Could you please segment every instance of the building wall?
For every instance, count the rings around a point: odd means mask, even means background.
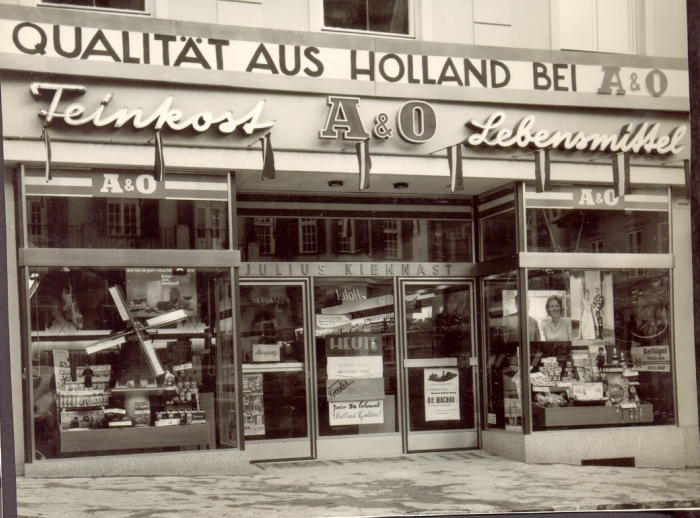
[[[421,41],[549,50],[558,50],[558,16],[560,0],[530,0],[526,2],[517,0],[413,0],[414,39]],[[198,0],[194,10],[189,0],[150,0],[150,18],[283,30],[320,32],[323,24],[323,0]],[[642,55],[685,58],[687,54],[686,31],[678,29],[685,26],[685,0],[634,0],[637,11]],[[0,0],[0,4],[36,6],[41,4],[40,0]]]
[[[571,463],[591,455],[608,456],[616,444],[626,443],[615,455],[640,455],[640,466],[661,460],[659,465],[673,467],[700,465],[698,438],[697,389],[694,361],[692,318],[692,285],[686,281],[691,277],[690,220],[688,207],[674,205],[673,215],[675,267],[674,274],[674,318],[679,427],[660,427],[635,430],[628,435],[622,430],[610,430],[551,432],[523,436],[485,431],[483,444],[486,449],[498,447],[499,453],[530,462],[549,462],[568,451]],[[474,0],[416,0],[419,25],[416,29],[417,43],[412,47],[420,51],[420,41],[517,47],[524,49],[553,50],[554,28],[551,22],[557,0],[505,1],[491,4]],[[254,28],[283,29],[289,31],[320,31],[320,0],[199,1],[195,11],[187,0],[152,0],[152,17],[166,20],[213,23]],[[685,4],[680,0],[648,0],[646,4],[646,53],[650,55],[684,58],[686,53],[685,32],[678,28],[685,25]],[[19,347],[12,347],[13,401],[16,409],[22,409],[22,362]],[[376,42],[386,42],[388,38],[366,38],[356,35],[332,37],[332,44],[349,48],[361,41],[371,49]],[[371,96],[368,89],[353,94],[374,97],[363,101],[363,106],[372,107],[386,104],[380,97],[391,98],[398,89],[389,84]],[[15,417],[16,458],[21,466],[24,458],[22,420],[20,411]],[[597,127],[601,112],[577,113],[577,125],[587,129]],[[12,222],[15,216],[11,180],[8,175],[6,182],[7,221]],[[527,106],[519,109],[509,108],[509,116],[518,111],[537,112],[539,118],[559,122],[558,115],[540,115],[536,107]],[[306,143],[292,142],[287,149],[309,149],[318,144],[314,130]],[[20,287],[15,275],[10,277],[8,300],[16,300]],[[107,76],[120,77],[121,65],[109,64],[99,69]],[[206,151],[207,166],[215,167],[221,150]],[[0,4],[36,6],[36,0],[0,0]],[[19,325],[12,325],[10,331],[11,344],[21,343]],[[20,322],[19,304],[10,304],[10,322]],[[8,254],[8,271],[17,272],[16,253]],[[326,107],[318,94],[316,109],[322,122]],[[138,17],[137,29],[144,30],[151,22],[148,17]],[[609,175],[607,166],[600,165],[602,172],[588,180],[597,181]],[[302,90],[301,84],[282,77],[282,85]],[[152,151],[143,150],[142,167],[152,162]],[[182,71],[182,83],[194,82],[195,74]],[[484,102],[480,107],[469,106],[470,113],[492,110]],[[8,232],[8,250],[16,249],[15,234]],[[147,70],[144,79],[156,82],[157,71]],[[271,95],[268,99],[300,96],[286,92]],[[655,118],[670,122],[675,118],[654,113]],[[444,137],[442,144],[448,145],[454,141],[451,134]],[[271,86],[271,81],[256,84],[262,90]],[[403,100],[398,95],[387,102],[397,104]],[[125,162],[142,160],[138,157],[124,158]],[[443,101],[445,110],[455,108],[446,104],[451,100]],[[426,157],[409,157],[415,163]],[[618,112],[623,120],[631,113]],[[405,153],[405,144],[399,142],[400,150]],[[326,85],[317,87],[319,92],[327,89]],[[234,163],[227,158],[218,163]],[[254,151],[256,165],[259,151]],[[441,145],[430,145],[431,151]],[[38,129],[31,135],[40,135]]]

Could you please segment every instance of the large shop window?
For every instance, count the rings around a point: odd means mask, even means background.
[[[379,2],[374,0],[323,0],[324,24],[326,28],[345,29],[405,35],[409,34],[409,0],[384,0]]]
[[[391,433],[398,432],[397,372],[393,283],[391,279],[372,278],[317,280],[314,290],[316,328],[315,349],[317,370],[319,430],[321,436]]]
[[[647,191],[637,190],[623,198],[615,198],[611,189],[581,187],[557,188],[548,193],[535,193],[530,187],[526,192],[527,252],[604,253],[627,253],[632,254],[669,253],[669,199],[667,191]]]
[[[228,206],[225,176],[179,175],[178,181],[155,182],[149,174],[123,172],[80,172],[58,171],[51,182],[44,182],[43,173],[29,171],[24,175],[29,247],[51,248],[172,249],[196,249],[219,250],[228,248]]]
[[[33,419],[35,455],[37,459],[109,454],[207,449],[237,446],[234,388],[233,322],[229,269],[188,269],[135,268],[121,269],[56,267],[29,269],[30,346],[33,387]]]
[[[607,270],[530,270],[528,279],[529,319],[537,324],[539,336],[531,337],[529,374],[531,389],[533,428],[539,430],[609,426],[674,424],[674,410],[672,362],[669,304],[669,272],[665,270],[616,269]]]

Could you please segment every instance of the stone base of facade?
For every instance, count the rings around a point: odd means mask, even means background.
[[[672,426],[645,427],[618,429],[602,429],[551,431],[524,435],[502,431],[485,431],[482,435],[482,448],[489,453],[532,464],[556,464],[579,465],[585,460],[614,462],[615,459],[625,459],[634,458],[634,467],[649,467],[671,469],[680,469],[697,466],[700,449],[697,439],[698,428],[694,427],[694,433],[688,429]]]
[[[250,458],[246,452],[237,450],[212,450],[210,451],[199,451],[102,457],[90,457],[70,459],[46,460],[23,465],[24,476],[31,478],[69,478],[135,476],[216,476],[253,475],[260,472],[260,468],[250,463]]]

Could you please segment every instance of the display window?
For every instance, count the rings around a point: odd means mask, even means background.
[[[669,300],[669,270],[637,269],[619,269],[611,270],[587,269],[583,270],[530,270],[528,280],[529,317],[538,325],[539,339],[530,338],[530,354],[529,377],[534,430],[564,429],[597,426],[665,425],[675,423]]]
[[[527,252],[659,254],[669,254],[669,197],[667,191],[634,190],[632,194],[619,198],[614,196],[611,188],[567,187],[544,193],[536,193],[531,190],[526,191]]]
[[[520,355],[521,346],[519,300],[518,294],[517,271],[505,274],[488,277],[483,280],[483,300],[484,306],[486,353],[484,368],[486,413],[485,429],[502,429],[522,432],[523,420]],[[539,325],[533,318],[528,317],[528,336],[530,341],[540,341]]]
[[[315,348],[317,375],[319,430],[320,436],[347,435],[360,435],[398,432],[397,365],[393,281],[389,278],[337,278],[316,280],[314,287],[315,313]]]
[[[52,267],[28,269],[28,296],[33,404],[34,451],[37,460],[77,456],[203,449],[236,446],[235,398],[230,281],[230,269]]]
[[[53,182],[46,182],[42,171],[28,170],[23,177],[26,198],[27,246],[37,248],[167,249],[176,250],[223,250],[229,247],[227,176],[221,175],[178,175],[177,181],[166,178],[165,182],[156,182],[150,174],[120,171],[78,172],[63,170],[55,172]]]

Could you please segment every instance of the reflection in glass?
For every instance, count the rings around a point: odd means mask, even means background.
[[[528,298],[532,301],[529,315],[538,321],[545,341],[530,343],[533,425],[535,430],[606,426],[658,424],[674,424],[671,360],[672,348],[669,331],[669,276],[667,270],[620,269],[616,270],[600,270],[530,271]],[[565,313],[572,323],[572,338],[549,334],[554,314],[547,305],[553,298],[562,301]]]
[[[516,271],[509,274],[489,277],[484,280],[483,289],[487,334],[485,370],[487,399],[486,424],[487,429],[506,429],[516,431],[522,431],[522,404],[519,355],[520,347],[520,322]],[[539,339],[538,323],[529,317],[528,333],[530,340]]]
[[[527,209],[527,250],[531,252],[588,253],[668,253],[668,213],[663,211],[578,210],[563,209]]]
[[[116,249],[226,249],[228,245],[228,203],[221,201],[199,200],[142,199],[51,196],[27,196],[27,224],[28,246],[42,248],[107,248]]]
[[[317,279],[314,290],[316,330],[315,344],[317,368],[320,436],[398,432],[397,377],[393,282],[387,278],[343,278],[331,280]]]
[[[171,269],[149,268],[110,269],[84,268],[34,268],[29,271],[29,300],[30,310],[34,437],[36,454],[39,459],[79,456],[178,450],[182,447],[216,448],[217,444],[235,446],[235,421],[231,439],[215,433],[215,406],[225,400],[234,402],[233,384],[221,385],[226,375],[217,376],[218,359],[232,355],[232,342],[223,339],[217,344],[216,340],[222,315],[209,297],[217,280],[231,282],[227,270],[201,269],[176,272]],[[174,436],[166,426],[189,426],[187,437]]]
[[[342,218],[338,219],[270,217],[240,217],[238,221],[239,229],[239,246],[244,261],[339,261],[358,262],[381,261],[423,262],[470,262],[472,257],[471,221],[467,220],[383,219]]]
[[[444,366],[408,368],[409,410],[410,431],[428,431],[471,428],[475,427],[472,367],[468,364],[472,349],[472,300],[471,287],[462,285],[407,284],[405,288],[404,303],[406,318],[407,359],[451,359]],[[432,399],[435,394],[442,394],[444,403]]]
[[[243,385],[245,436],[254,439],[268,439],[302,437],[308,436],[306,401],[305,351],[303,320],[303,291],[300,285],[240,285],[241,342],[240,346],[243,357]]]
[[[392,0],[380,2],[368,0],[324,0],[324,25],[328,27],[398,34],[408,34],[408,0]]]
[[[517,232],[515,210],[507,210],[484,218],[479,221],[480,237],[479,237],[481,248],[482,261],[486,261],[497,258],[512,255],[517,252]]]

